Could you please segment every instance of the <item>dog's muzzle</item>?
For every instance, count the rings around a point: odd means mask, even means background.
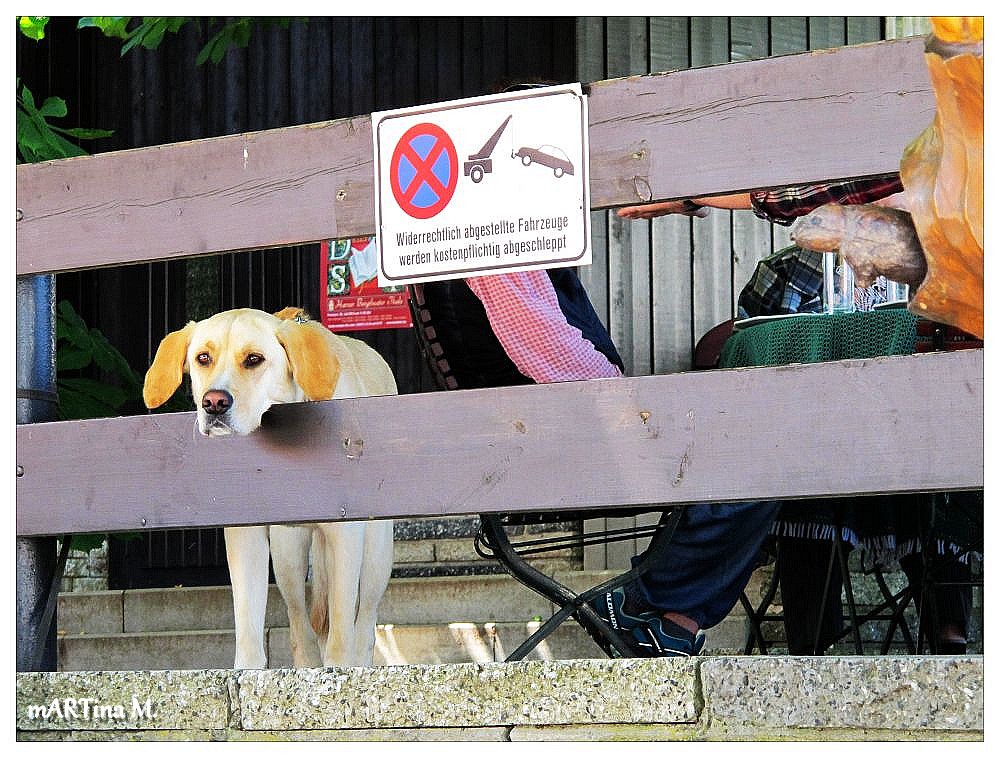
[[[220,416],[228,412],[232,407],[233,403],[233,399],[231,394],[224,390],[209,390],[204,395],[202,401],[202,408],[209,416]]]
[[[201,433],[207,436],[228,436],[235,432],[231,425],[231,416],[229,415],[234,403],[232,395],[224,390],[209,390],[203,395],[199,417],[199,426]]]

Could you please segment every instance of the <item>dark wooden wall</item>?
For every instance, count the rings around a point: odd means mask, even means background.
[[[575,19],[567,18],[419,18],[352,18],[320,19],[257,27],[247,49],[231,51],[220,64],[195,65],[196,56],[209,35],[192,25],[165,39],[156,52],[138,48],[120,57],[121,42],[105,38],[95,30],[76,30],[75,19],[53,20],[43,41],[17,40],[17,72],[40,102],[50,94],[67,99],[70,116],[63,125],[114,129],[113,137],[84,145],[89,152],[120,150],[328,120],[417,104],[484,94],[508,82],[520,80],[575,81]],[[277,310],[292,303],[319,313],[318,244],[286,249],[223,255],[189,261],[155,263],[58,275],[57,298],[69,300],[91,326],[102,330],[139,373],[145,371],[162,336],[191,319],[236,306]],[[216,529],[156,533],[127,545],[114,539],[110,547],[111,588],[228,583],[222,541]],[[352,333],[375,347],[393,367],[401,393],[421,392],[433,387],[410,330]],[[137,404],[125,412],[143,413]]]
[[[120,41],[107,39],[94,29],[76,30],[73,18],[52,21],[42,42],[18,39],[17,71],[39,100],[51,94],[67,99],[73,125],[114,129],[114,137],[83,145],[92,152],[126,149],[327,120],[422,103],[482,94],[511,79],[575,80],[575,23],[572,18],[488,19],[431,19],[337,18],[291,22],[286,29],[272,24],[259,25],[246,49],[233,50],[218,64],[195,65],[196,56],[209,35],[191,23],[175,36],[168,35],[156,52],[138,48],[120,57]],[[189,262],[160,263],[62,275],[57,280],[58,297],[69,299],[91,325],[101,329],[139,371],[145,369],[163,333],[220,309],[248,306],[274,310],[297,303],[318,312],[319,294],[317,245],[279,251],[242,253]],[[429,388],[412,336],[406,330],[359,334],[379,350],[395,369],[402,393]]]

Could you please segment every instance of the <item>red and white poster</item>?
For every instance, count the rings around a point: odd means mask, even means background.
[[[321,301],[323,305],[322,323],[333,332],[412,327],[412,320],[409,304],[409,294],[405,285],[380,287],[377,280],[378,254],[374,236],[349,239],[325,241],[321,243],[320,265]]]

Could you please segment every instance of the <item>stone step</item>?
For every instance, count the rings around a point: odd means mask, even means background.
[[[59,668],[64,671],[109,670],[218,669],[232,667],[236,636],[232,629],[215,630],[130,633],[98,635],[66,635],[59,638]],[[375,665],[487,662],[501,661],[523,641],[538,624],[478,624],[467,622],[448,625],[379,625],[376,637]],[[528,657],[536,659],[570,659],[607,657],[574,622],[559,629]],[[292,666],[287,627],[267,628],[265,638],[270,668],[288,668]]]
[[[61,594],[58,615],[60,670],[140,670],[229,668],[232,664],[234,644],[232,601],[229,587],[202,587]],[[554,605],[505,574],[455,577],[394,578],[380,607],[375,661],[381,664],[424,664],[502,661],[555,611]],[[602,658],[606,655],[571,618],[527,657],[553,660]],[[271,586],[265,621],[270,668],[291,666],[286,613],[276,586]],[[708,650],[739,651],[745,636],[744,616],[738,611],[710,632]],[[611,578],[616,572],[554,572],[554,578],[578,592]]]
[[[106,634],[65,634],[58,638],[59,671],[110,671],[218,669],[232,667],[236,636],[231,628],[214,630],[141,632]],[[464,622],[432,625],[380,624],[376,630],[375,665],[445,664],[499,662],[504,660],[541,625],[536,621],[523,622],[481,623]],[[567,660],[605,658],[605,654],[574,620],[568,620],[527,655],[528,660]],[[743,644],[743,624],[733,618],[710,631],[706,653],[733,653]],[[288,627],[272,627],[264,630],[269,668],[291,668]]]
[[[234,646],[232,603],[229,587],[206,587],[74,593],[60,595],[58,622],[61,666],[64,670],[109,670],[213,668],[231,666]],[[504,574],[454,577],[393,578],[380,608],[379,650],[375,654],[388,663],[446,663],[505,659],[541,620],[547,620],[555,610],[551,603]],[[573,620],[569,619],[535,656],[561,660],[605,656]],[[265,623],[272,667],[288,667],[287,618],[278,590],[271,586]],[[709,631],[706,653],[742,652],[746,636],[746,619],[739,604],[723,623]],[[613,572],[555,571],[555,579],[579,592],[611,577]],[[882,626],[863,629],[867,652],[877,652]],[[765,629],[776,653],[781,653],[782,625],[771,623]],[[756,600],[767,574],[761,570],[753,576],[747,594]],[[849,639],[830,652],[845,654],[853,652]],[[974,641],[969,652],[982,652],[982,644]]]
[[[94,634],[207,630],[233,628],[231,588],[223,586],[67,593],[60,595],[57,620],[60,632],[67,634]],[[525,622],[537,617],[548,618],[555,610],[552,604],[507,575],[478,575],[451,577],[393,578],[380,606],[378,617],[380,622],[395,624],[446,624],[456,622]],[[581,591],[614,576],[616,572],[598,571],[554,572],[553,577],[575,591]],[[276,586],[271,585],[269,593],[265,625],[269,627],[287,626],[287,615]]]

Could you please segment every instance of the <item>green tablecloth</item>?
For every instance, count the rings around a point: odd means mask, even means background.
[[[886,308],[873,311],[838,314],[800,314],[778,317],[751,327],[737,330],[724,345],[720,359],[720,367],[767,366],[908,354],[914,351],[917,317],[903,308]]]
[[[920,534],[933,534],[931,547],[938,552],[964,552],[982,538],[982,491],[974,493],[952,493],[946,496],[916,495],[877,496],[794,501],[784,505],[773,529],[773,534],[829,540],[839,528],[842,539],[863,550],[867,560],[890,566],[903,555],[921,548]],[[872,311],[843,314],[800,314],[774,319],[736,330],[724,345],[720,359],[720,368],[780,365],[914,353],[918,317],[901,308],[886,308]],[[790,435],[799,436],[807,432],[809,419],[805,416],[789,424]],[[929,522],[933,515],[933,530]]]

